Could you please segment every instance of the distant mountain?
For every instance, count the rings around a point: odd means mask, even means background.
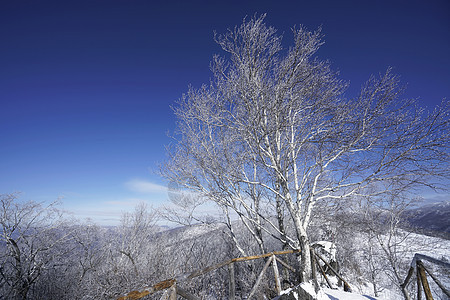
[[[425,205],[418,208],[412,209],[407,211],[404,215],[409,224],[416,228],[432,233],[443,233],[445,238],[450,239],[450,200],[445,202],[439,202]]]

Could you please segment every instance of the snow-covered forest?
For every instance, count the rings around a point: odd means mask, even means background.
[[[241,256],[229,234],[228,225],[218,222],[171,228],[155,225],[162,216],[144,205],[137,206],[133,213],[123,215],[121,225],[116,227],[103,227],[71,220],[59,210],[57,203],[47,206],[34,202],[23,201],[16,195],[1,195],[1,256],[0,299],[115,299],[134,290],[139,290],[161,281],[181,276]],[[404,220],[391,221],[385,217],[374,232],[364,219],[365,211],[355,211],[347,215],[334,211],[318,215],[310,230],[311,243],[324,241],[334,242],[339,273],[350,285],[353,292],[383,299],[402,299],[397,275],[402,281],[406,278],[413,255],[419,253],[447,262],[450,258],[449,232],[416,233]],[[180,287],[201,299],[229,299],[229,269],[225,267],[192,279],[178,282]],[[265,262],[261,260],[235,263],[236,299],[244,299],[250,292]],[[236,219],[233,223],[237,240],[248,254],[260,254],[258,245],[246,227]],[[256,292],[255,299],[270,299],[277,296],[271,267]],[[286,290],[300,283],[297,274],[289,271],[279,264],[282,290]],[[450,282],[449,270],[436,265],[423,262],[448,289]],[[268,234],[263,234],[267,251],[278,251],[282,246],[279,241]],[[430,277],[429,282],[435,299],[448,299]],[[298,268],[296,253],[279,257],[293,267]],[[416,299],[416,285],[414,281],[407,288],[411,299]],[[338,287],[338,279],[329,273],[328,278],[333,286]],[[143,299],[161,299],[162,291]],[[324,277],[319,275],[318,280],[321,286],[328,287]],[[439,211],[448,216],[450,211],[448,205]]]
[[[168,279],[176,279],[180,289],[201,299],[245,299],[251,293],[255,299],[274,299],[278,293],[273,278],[280,278],[281,290],[287,290],[300,284],[311,284],[317,292],[323,288],[343,288],[345,280],[353,292],[383,299],[418,299],[416,279],[404,285],[415,253],[430,257],[441,264],[424,264],[436,279],[429,280],[434,299],[447,299],[450,284],[448,264],[450,257],[448,202],[429,210],[435,223],[420,210],[420,193],[426,190],[444,191],[449,178],[449,101],[431,111],[420,108],[416,99],[401,99],[403,87],[391,70],[368,79],[357,95],[346,95],[348,84],[328,63],[315,56],[323,43],[321,30],[311,32],[301,27],[292,30],[291,43],[286,47],[285,37],[266,24],[264,15],[252,18],[223,34],[215,34],[215,40],[224,54],[215,56],[211,64],[212,76],[210,83],[199,88],[191,87],[174,108],[177,126],[167,150],[167,160],[161,164],[160,173],[168,182],[170,203],[156,210],[141,204],[131,213],[123,214],[120,226],[104,227],[72,219],[59,208],[58,202],[44,203],[22,200],[18,194],[0,195],[0,299],[113,299]],[[282,257],[283,263],[269,257],[233,263],[233,274],[227,266],[195,277],[185,275],[236,258],[289,250],[293,252]],[[163,290],[146,298],[159,299],[165,295]],[[269,262],[276,262],[263,276],[259,276]],[[320,254],[327,258],[327,264],[318,259]],[[172,227],[160,226],[165,222]]]

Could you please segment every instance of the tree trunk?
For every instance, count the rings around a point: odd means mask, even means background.
[[[298,258],[299,263],[300,267],[299,278],[300,282],[308,282],[312,280],[312,273],[311,262],[310,247],[308,239],[306,235],[306,233],[304,236],[300,236],[299,239],[299,247],[301,250],[300,254]]]

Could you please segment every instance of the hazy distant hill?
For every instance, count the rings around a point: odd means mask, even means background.
[[[431,232],[435,232],[444,233],[446,238],[450,238],[450,200],[445,202],[441,202],[429,204],[415,209],[410,210],[406,212],[405,216],[408,221],[412,226]]]

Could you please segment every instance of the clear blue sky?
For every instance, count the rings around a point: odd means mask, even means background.
[[[166,132],[174,129],[175,120],[170,107],[191,84],[196,87],[210,80],[209,62],[213,54],[221,52],[213,40],[213,31],[222,32],[241,23],[243,18],[258,13],[267,13],[266,22],[285,34],[285,40],[289,40],[291,26],[302,24],[312,31],[322,25],[326,43],[319,53],[320,58],[330,60],[334,68],[340,70],[342,77],[351,81],[350,93],[355,92],[370,74],[382,72],[390,65],[408,86],[406,97],[420,97],[422,106],[432,107],[450,95],[450,1],[363,1],[299,1],[132,1],[10,1],[0,0],[0,193],[22,192],[22,198],[48,202],[62,195],[65,208],[74,212],[77,217],[89,217],[102,224],[115,224],[122,211],[130,210],[141,200],[159,207],[167,198],[163,182],[155,173],[158,163],[164,159],[164,146],[169,142]]]

